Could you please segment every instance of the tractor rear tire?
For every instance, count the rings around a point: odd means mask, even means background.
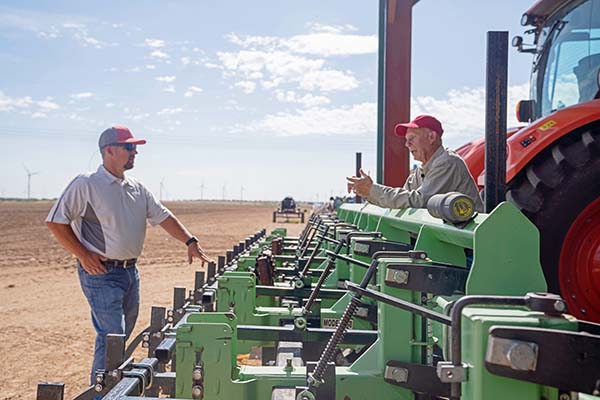
[[[548,285],[549,292],[560,293],[567,303],[569,313],[581,319],[600,322],[600,124],[595,123],[564,136],[535,157],[508,185],[507,199],[519,207],[524,214],[536,225],[540,232],[540,259]]]

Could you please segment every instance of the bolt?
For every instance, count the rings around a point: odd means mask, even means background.
[[[560,300],[556,300],[554,304],[554,309],[558,312],[563,312],[566,310],[566,306],[564,302]]]
[[[94,386],[94,390],[97,392],[101,392],[103,389],[103,385],[98,383]]]
[[[407,283],[409,274],[408,271],[402,270],[398,270],[400,271],[395,271],[394,274],[393,279],[398,283],[403,284]]]
[[[586,312],[587,312],[585,308],[581,308],[581,310],[580,310],[582,314],[586,314]]]
[[[95,377],[95,382],[98,383],[102,383],[103,379],[102,375],[101,374],[97,374]]]
[[[448,370],[447,372],[446,370],[446,375],[448,379],[452,379],[454,374],[453,373],[452,371]]]
[[[563,393],[559,395],[559,400],[570,400],[571,398],[571,396],[570,395],[566,393]]]
[[[193,370],[192,375],[192,379],[195,381],[202,381],[203,377],[203,372],[201,368],[197,368]]]
[[[199,385],[192,387],[192,398],[195,399],[202,399],[203,397],[203,390],[202,386],[197,386]]]
[[[391,378],[397,382],[407,382],[408,378],[408,370],[405,368],[393,368],[391,371]]]

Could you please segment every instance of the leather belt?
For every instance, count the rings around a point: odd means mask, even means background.
[[[133,267],[136,265],[137,260],[138,259],[134,258],[133,259],[123,260],[118,260],[110,259],[102,262],[103,265],[107,267],[119,268],[123,268],[125,269]]]

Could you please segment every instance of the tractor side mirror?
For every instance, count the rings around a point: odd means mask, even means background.
[[[535,100],[522,100],[517,103],[516,116],[518,121],[526,123],[532,122],[534,118]]]

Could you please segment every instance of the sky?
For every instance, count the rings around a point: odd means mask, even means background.
[[[112,125],[127,125],[136,137],[148,139],[148,144],[140,146],[134,169],[126,173],[141,180],[162,200],[194,199],[279,200],[288,195],[304,201],[322,201],[345,192],[345,176],[354,173],[355,153],[361,151],[364,169],[376,177],[378,0],[143,1],[139,0],[90,2],[58,0],[2,0],[0,8],[0,197],[26,197],[29,170],[32,198],[57,198],[70,180],[79,173],[95,170],[101,161],[97,146],[98,135]],[[507,29],[510,38],[525,31],[518,21],[533,0],[420,0],[413,9],[411,117],[426,113],[435,115],[444,123],[444,144],[453,149],[484,133],[485,59],[486,31]],[[531,56],[509,48],[509,89],[508,126],[515,126],[515,101],[528,98]]]

